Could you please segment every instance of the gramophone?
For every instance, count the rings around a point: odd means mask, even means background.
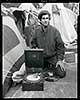
[[[44,87],[43,71],[44,64],[43,57],[43,49],[27,49],[24,51],[25,57],[25,70],[26,68],[24,78],[22,82],[22,91],[43,91]]]

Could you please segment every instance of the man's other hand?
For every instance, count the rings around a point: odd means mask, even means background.
[[[64,70],[65,72],[64,63],[62,61],[58,61],[56,64],[56,69],[58,66],[59,65],[60,65],[62,72]]]

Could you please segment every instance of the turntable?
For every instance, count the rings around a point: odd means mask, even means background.
[[[24,78],[22,84],[22,90],[25,91],[43,91],[44,85],[43,74],[43,70],[42,69],[44,65],[43,62],[43,49],[28,49],[24,51],[25,55],[25,68],[26,66],[25,70],[26,69]]]

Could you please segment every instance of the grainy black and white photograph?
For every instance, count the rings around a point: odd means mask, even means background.
[[[79,4],[78,2],[58,3],[45,3],[47,2],[39,3],[12,3],[3,2],[1,5],[2,28],[2,97],[5,98],[77,98],[78,96],[78,92],[77,88],[78,88],[77,84],[78,80],[77,72],[78,72],[77,68],[78,60],[77,56],[78,56],[77,50],[78,30],[78,24],[79,8]]]

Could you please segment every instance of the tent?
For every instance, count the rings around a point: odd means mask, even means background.
[[[3,59],[2,66],[3,64],[2,68],[3,66],[2,70],[3,78],[2,77],[3,81],[2,79],[3,89],[3,95],[5,95],[8,91],[10,87],[10,86],[12,83],[12,79],[10,78],[12,74],[13,73],[18,70],[19,70],[21,66],[24,62],[24,49],[28,48],[27,47],[25,41],[21,35],[15,23],[14,19],[9,16],[3,16],[2,19],[2,28],[3,40],[2,44],[3,42],[3,50],[2,54],[3,52],[2,56],[3,54],[2,59]]]

